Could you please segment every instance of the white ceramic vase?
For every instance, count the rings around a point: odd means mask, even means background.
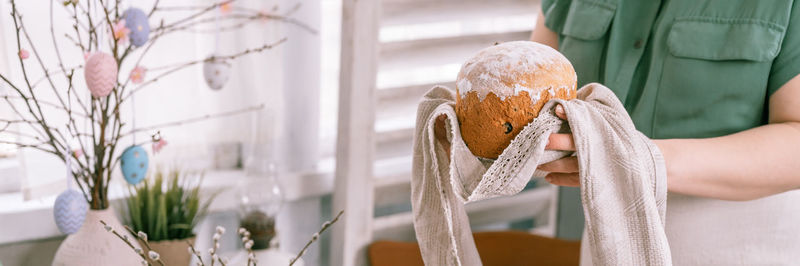
[[[104,221],[122,235],[127,235],[135,247],[140,247],[133,237],[126,231],[116,216],[112,208],[102,210],[89,210],[85,220],[78,232],[70,235],[61,243],[55,255],[53,262],[53,266],[92,266],[119,265],[123,266],[130,265],[141,265],[142,258],[131,248],[111,232],[106,231],[100,221]]]

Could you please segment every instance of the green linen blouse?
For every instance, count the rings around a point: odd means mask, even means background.
[[[765,124],[769,96],[800,72],[800,6],[789,0],[541,0],[546,26],[559,34],[559,49],[573,64],[577,73],[579,86],[592,82],[599,82],[612,89],[623,103],[639,130],[651,138],[702,138],[726,135]]]
[[[800,72],[800,5],[790,0],[542,0],[542,9],[545,16],[545,25],[559,35],[559,49],[572,63],[577,73],[579,86],[592,82],[599,82],[612,89],[624,105],[639,131],[654,139],[673,138],[703,138],[727,135],[766,124],[769,96]],[[579,240],[583,227],[583,216],[578,189],[560,187],[557,237]],[[693,199],[684,204],[671,203],[673,209],[698,203],[702,199]],[[728,208],[741,208],[734,204]]]

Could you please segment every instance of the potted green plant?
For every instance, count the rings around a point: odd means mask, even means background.
[[[130,195],[127,199],[129,224],[134,231],[144,233],[149,243],[149,248],[161,255],[162,260],[172,265],[188,265],[190,260],[190,254],[186,252],[186,241],[194,242],[195,233],[193,229],[207,212],[210,203],[216,194],[210,195],[207,199],[203,199],[199,189],[202,181],[202,173],[198,176],[184,173],[178,170],[172,170],[168,172],[156,170],[152,182],[146,179],[139,185],[130,189]]]

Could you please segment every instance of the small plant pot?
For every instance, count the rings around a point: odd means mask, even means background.
[[[149,241],[149,244],[153,251],[159,253],[161,259],[165,265],[176,266],[185,266],[189,265],[192,257],[191,254],[187,252],[189,245],[187,241],[194,243],[195,241],[195,237],[190,237],[190,238],[175,240]],[[141,246],[144,246],[143,242]]]

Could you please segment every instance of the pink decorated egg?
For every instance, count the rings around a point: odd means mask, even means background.
[[[87,86],[91,93],[95,97],[103,97],[108,96],[116,84],[118,68],[115,60],[111,55],[101,52],[96,52],[88,56],[85,68],[85,78]]]

